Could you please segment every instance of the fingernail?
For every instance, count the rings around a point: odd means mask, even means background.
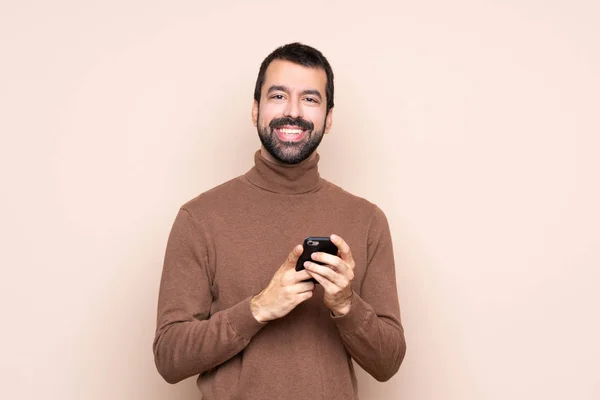
[[[304,263],[304,267],[308,267],[310,264],[311,263],[307,261],[305,262]]]
[[[339,237],[337,235],[333,234],[332,233],[331,238],[333,241],[337,241]]]

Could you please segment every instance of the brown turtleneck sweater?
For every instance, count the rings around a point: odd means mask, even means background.
[[[404,357],[405,344],[397,296],[392,243],[386,217],[378,207],[362,198],[352,195],[320,177],[318,170],[319,155],[296,165],[282,166],[267,161],[256,151],[255,166],[246,173],[206,192],[185,204],[179,211],[168,240],[159,295],[157,329],[153,347],[157,369],[170,384],[199,373],[197,384],[204,400],[251,399],[312,399],[357,399],[356,379],[351,358],[378,380],[387,380],[396,373]],[[349,245],[356,263],[351,311],[345,316],[333,317],[323,303],[323,288],[317,284],[313,297],[282,318],[263,324],[255,320],[250,309],[250,298],[264,288],[295,246],[308,236],[328,236],[333,233],[340,235]]]

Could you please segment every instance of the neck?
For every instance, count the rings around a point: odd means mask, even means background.
[[[286,194],[299,194],[317,191],[321,184],[321,179],[318,170],[319,155],[316,151],[308,158],[297,164],[288,164],[279,162],[265,155],[266,150],[262,149],[255,152],[254,159],[255,165],[245,174],[245,178],[253,185],[264,190],[275,193]]]

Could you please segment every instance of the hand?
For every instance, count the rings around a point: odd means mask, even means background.
[[[338,248],[338,255],[336,256],[320,252],[313,253],[312,258],[327,265],[320,265],[313,262],[307,261],[304,265],[309,274],[323,286],[324,292],[324,300],[325,306],[331,310],[337,317],[348,313],[351,307],[352,291],[351,283],[354,277],[354,272],[355,264],[348,244],[340,237],[336,235],[331,235],[331,240]]]
[[[251,310],[254,317],[260,322],[265,322],[285,316],[295,308],[298,304],[311,298],[314,290],[314,282],[302,282],[310,279],[310,275],[306,270],[296,271],[295,268],[297,261],[302,253],[303,249],[302,245],[299,245],[294,248],[285,261],[276,272],[271,280],[265,289],[251,299]]]

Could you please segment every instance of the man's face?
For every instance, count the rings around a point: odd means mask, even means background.
[[[326,107],[326,75],[324,70],[319,68],[309,68],[283,60],[274,60],[268,66],[261,92],[260,105],[255,100],[252,111],[253,123],[257,128],[260,139],[264,147],[274,159],[286,164],[296,164],[308,158],[316,149],[331,126],[332,109],[327,116]]]

